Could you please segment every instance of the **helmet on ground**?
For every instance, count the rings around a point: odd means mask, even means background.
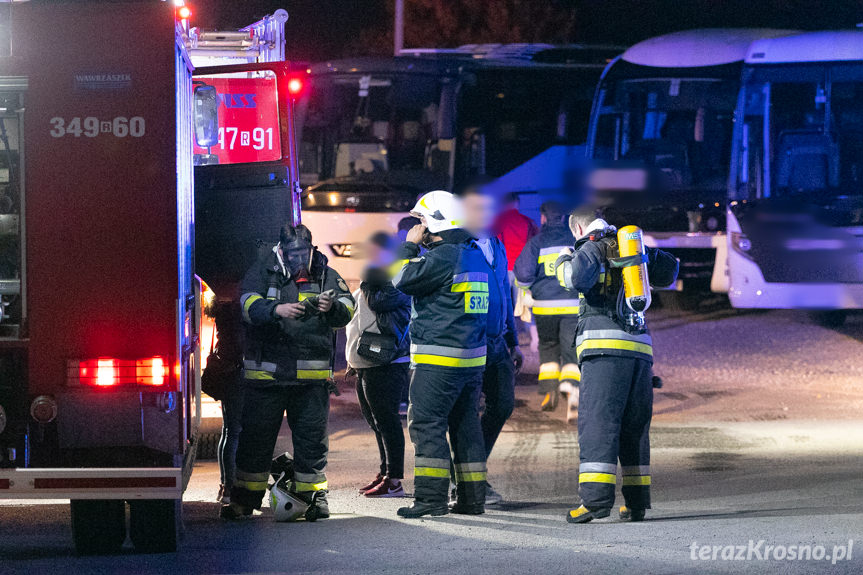
[[[306,515],[313,501],[307,501],[291,491],[291,483],[290,476],[284,472],[270,488],[270,506],[274,514],[274,518],[276,522],[289,522],[294,521]]]
[[[429,232],[434,234],[439,232],[458,228],[462,226],[463,217],[461,204],[457,197],[446,191],[438,190],[427,193],[420,198],[416,205],[410,213],[422,220]]]

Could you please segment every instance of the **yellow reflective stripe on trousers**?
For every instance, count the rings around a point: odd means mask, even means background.
[[[245,379],[254,380],[260,380],[271,381],[276,379],[273,374],[269,372],[260,370],[244,370],[244,375]]]
[[[581,355],[584,350],[601,349],[626,350],[653,356],[652,345],[630,341],[614,339],[589,339],[582,342],[577,348],[577,355]]]
[[[317,370],[297,369],[297,379],[327,379],[333,376],[333,372],[330,370]]]
[[[249,473],[241,470],[237,470],[234,485],[238,487],[246,489],[250,491],[265,491],[268,486],[268,481],[269,474],[265,473]]]
[[[450,476],[450,470],[447,468],[419,467],[415,467],[414,473],[415,477],[423,477],[444,478],[448,479]]]
[[[579,483],[595,482],[597,483],[616,484],[616,475],[607,473],[589,472],[591,473],[579,473]]]
[[[234,479],[234,486],[237,487],[243,488],[249,491],[265,491],[269,485],[267,481],[258,482],[254,481],[246,481],[238,479]]]
[[[480,357],[472,358],[459,358],[425,354],[411,354],[411,361],[416,364],[433,365],[447,367],[473,367],[484,366],[486,363],[486,355]]]
[[[458,482],[474,482],[485,481],[487,477],[487,472],[483,471],[469,472],[460,472],[456,471],[456,478]]]
[[[651,475],[634,475],[632,476],[624,476],[622,479],[622,486],[647,486],[651,485]]]
[[[294,490],[298,492],[319,491],[328,489],[328,484],[326,480],[321,482],[315,483],[311,483],[296,481],[294,483]]]

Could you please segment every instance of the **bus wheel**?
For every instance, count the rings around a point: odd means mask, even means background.
[[[206,433],[199,436],[196,458],[199,460],[213,460],[217,458],[218,446],[220,438],[220,433]]]
[[[834,329],[840,327],[845,323],[848,313],[846,310],[821,310],[810,312],[810,316],[813,321],[822,327]]]
[[[130,537],[137,552],[145,553],[167,553],[176,551],[182,528],[182,500],[131,500],[130,505]]]
[[[72,500],[70,505],[72,534],[76,552],[80,555],[112,554],[120,551],[126,536],[125,502],[121,500]]]

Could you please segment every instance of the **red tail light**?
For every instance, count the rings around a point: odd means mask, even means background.
[[[291,78],[288,82],[288,90],[290,94],[294,96],[298,95],[302,92],[303,88],[303,83],[301,79],[297,78]]]
[[[168,362],[160,356],[136,360],[120,360],[112,358],[101,358],[93,360],[70,360],[67,364],[67,383],[71,386],[84,386],[98,388],[110,388],[144,386],[151,388],[156,388],[160,391],[169,390],[171,381],[169,366]]]
[[[96,375],[94,384],[101,387],[113,386],[117,384],[119,377],[118,371],[115,360],[111,359],[97,359]],[[82,371],[86,373],[88,372],[88,368],[84,367]]]

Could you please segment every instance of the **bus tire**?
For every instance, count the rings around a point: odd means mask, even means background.
[[[137,552],[144,553],[168,553],[176,551],[182,531],[182,500],[130,500],[130,537]]]
[[[833,329],[841,327],[845,323],[848,314],[847,310],[820,310],[816,311],[810,311],[810,317],[814,322],[823,327]]]
[[[76,553],[80,555],[101,555],[118,553],[121,549],[126,537],[125,501],[121,500],[71,500],[70,505],[71,527]]]
[[[196,454],[196,459],[201,460],[215,460],[217,457],[217,453],[220,437],[220,433],[204,433],[199,436]]]

